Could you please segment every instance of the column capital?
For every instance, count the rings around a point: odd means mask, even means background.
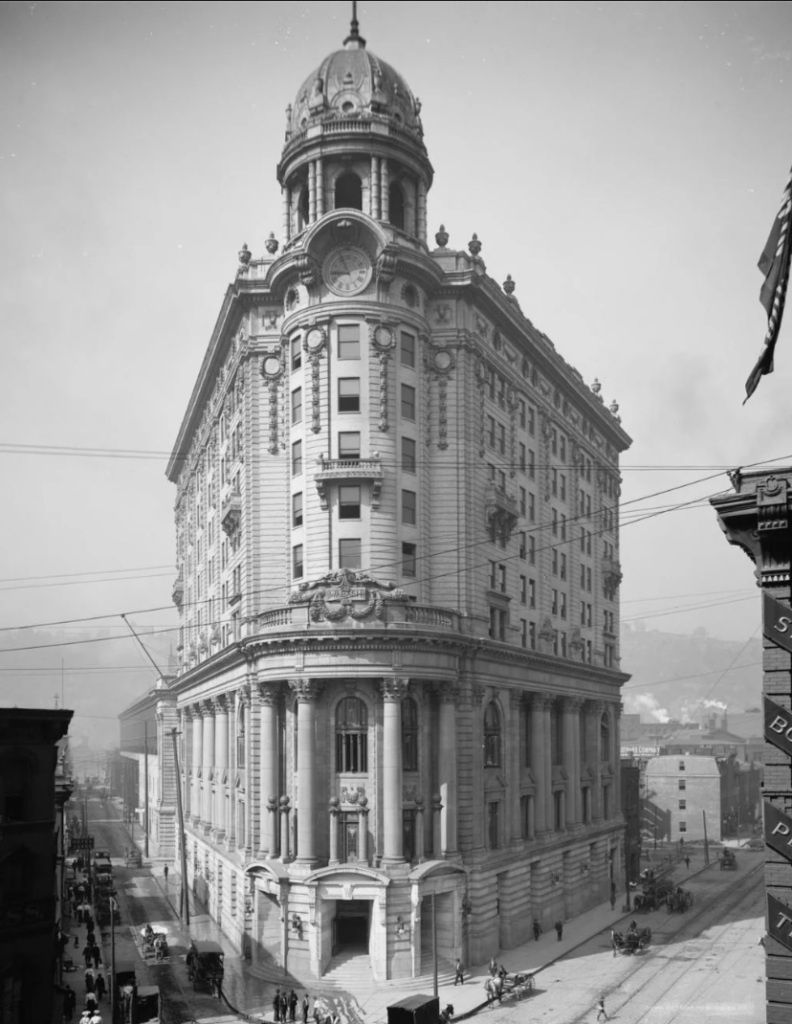
[[[593,715],[600,717],[604,713],[606,706],[605,700],[588,700],[586,703],[586,709]]]
[[[274,683],[258,682],[256,688],[260,703],[265,706],[272,707],[276,705],[281,691],[281,687],[279,683]]]
[[[486,692],[486,688],[478,684],[472,684],[470,691],[470,699],[473,707],[480,706],[483,702]],[[443,699],[441,695],[441,700]]]
[[[564,697],[562,703],[564,712],[570,714],[578,714],[582,709],[585,703],[583,699],[578,697]]]
[[[251,686],[248,682],[237,690],[237,694],[240,704],[244,707],[248,709],[252,706],[252,695]]]
[[[525,698],[527,703],[529,703],[533,711],[542,712],[549,712],[555,702],[555,698],[546,694],[534,693],[528,693]]]
[[[289,687],[299,703],[316,703],[321,695],[323,689],[322,684],[314,680],[306,679],[289,680]]]
[[[329,812],[331,816],[335,817],[339,816],[342,812],[341,813],[340,801],[338,797],[333,797],[329,802]]]
[[[214,715],[224,715],[228,713],[229,707],[229,703],[227,695],[223,694],[214,698],[209,703],[211,704]]]
[[[195,719],[196,715],[194,708],[195,707],[191,705],[180,709],[185,721],[191,722]]]
[[[407,697],[409,690],[410,680],[406,678],[393,678],[389,677],[381,680],[379,686],[380,693],[382,698],[385,703],[400,703]]]

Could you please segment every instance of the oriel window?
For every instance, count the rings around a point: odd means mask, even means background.
[[[491,702],[487,707],[484,718],[484,736],[485,768],[501,767],[501,722],[499,709],[495,703]]]

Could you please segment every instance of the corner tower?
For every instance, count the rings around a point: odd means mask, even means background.
[[[367,49],[355,16],[343,49],[330,54],[302,85],[293,104],[287,108],[286,141],[277,174],[283,193],[283,234],[287,244],[331,210],[356,209],[427,245],[427,195],[433,180],[433,171],[423,139],[420,104],[401,75]]]

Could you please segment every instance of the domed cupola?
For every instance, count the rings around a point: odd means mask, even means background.
[[[332,53],[302,85],[293,104],[287,110],[286,142],[277,174],[284,194],[284,227],[287,243],[327,213],[340,208],[355,208],[426,243],[426,199],[434,174],[423,140],[420,100],[416,99],[402,75],[368,50],[360,34],[355,3],[351,31],[342,49]]]

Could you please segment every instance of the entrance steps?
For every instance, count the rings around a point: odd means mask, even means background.
[[[359,992],[378,987],[371,969],[371,959],[368,954],[354,951],[340,954],[333,958],[321,981],[321,985],[329,989]]]

